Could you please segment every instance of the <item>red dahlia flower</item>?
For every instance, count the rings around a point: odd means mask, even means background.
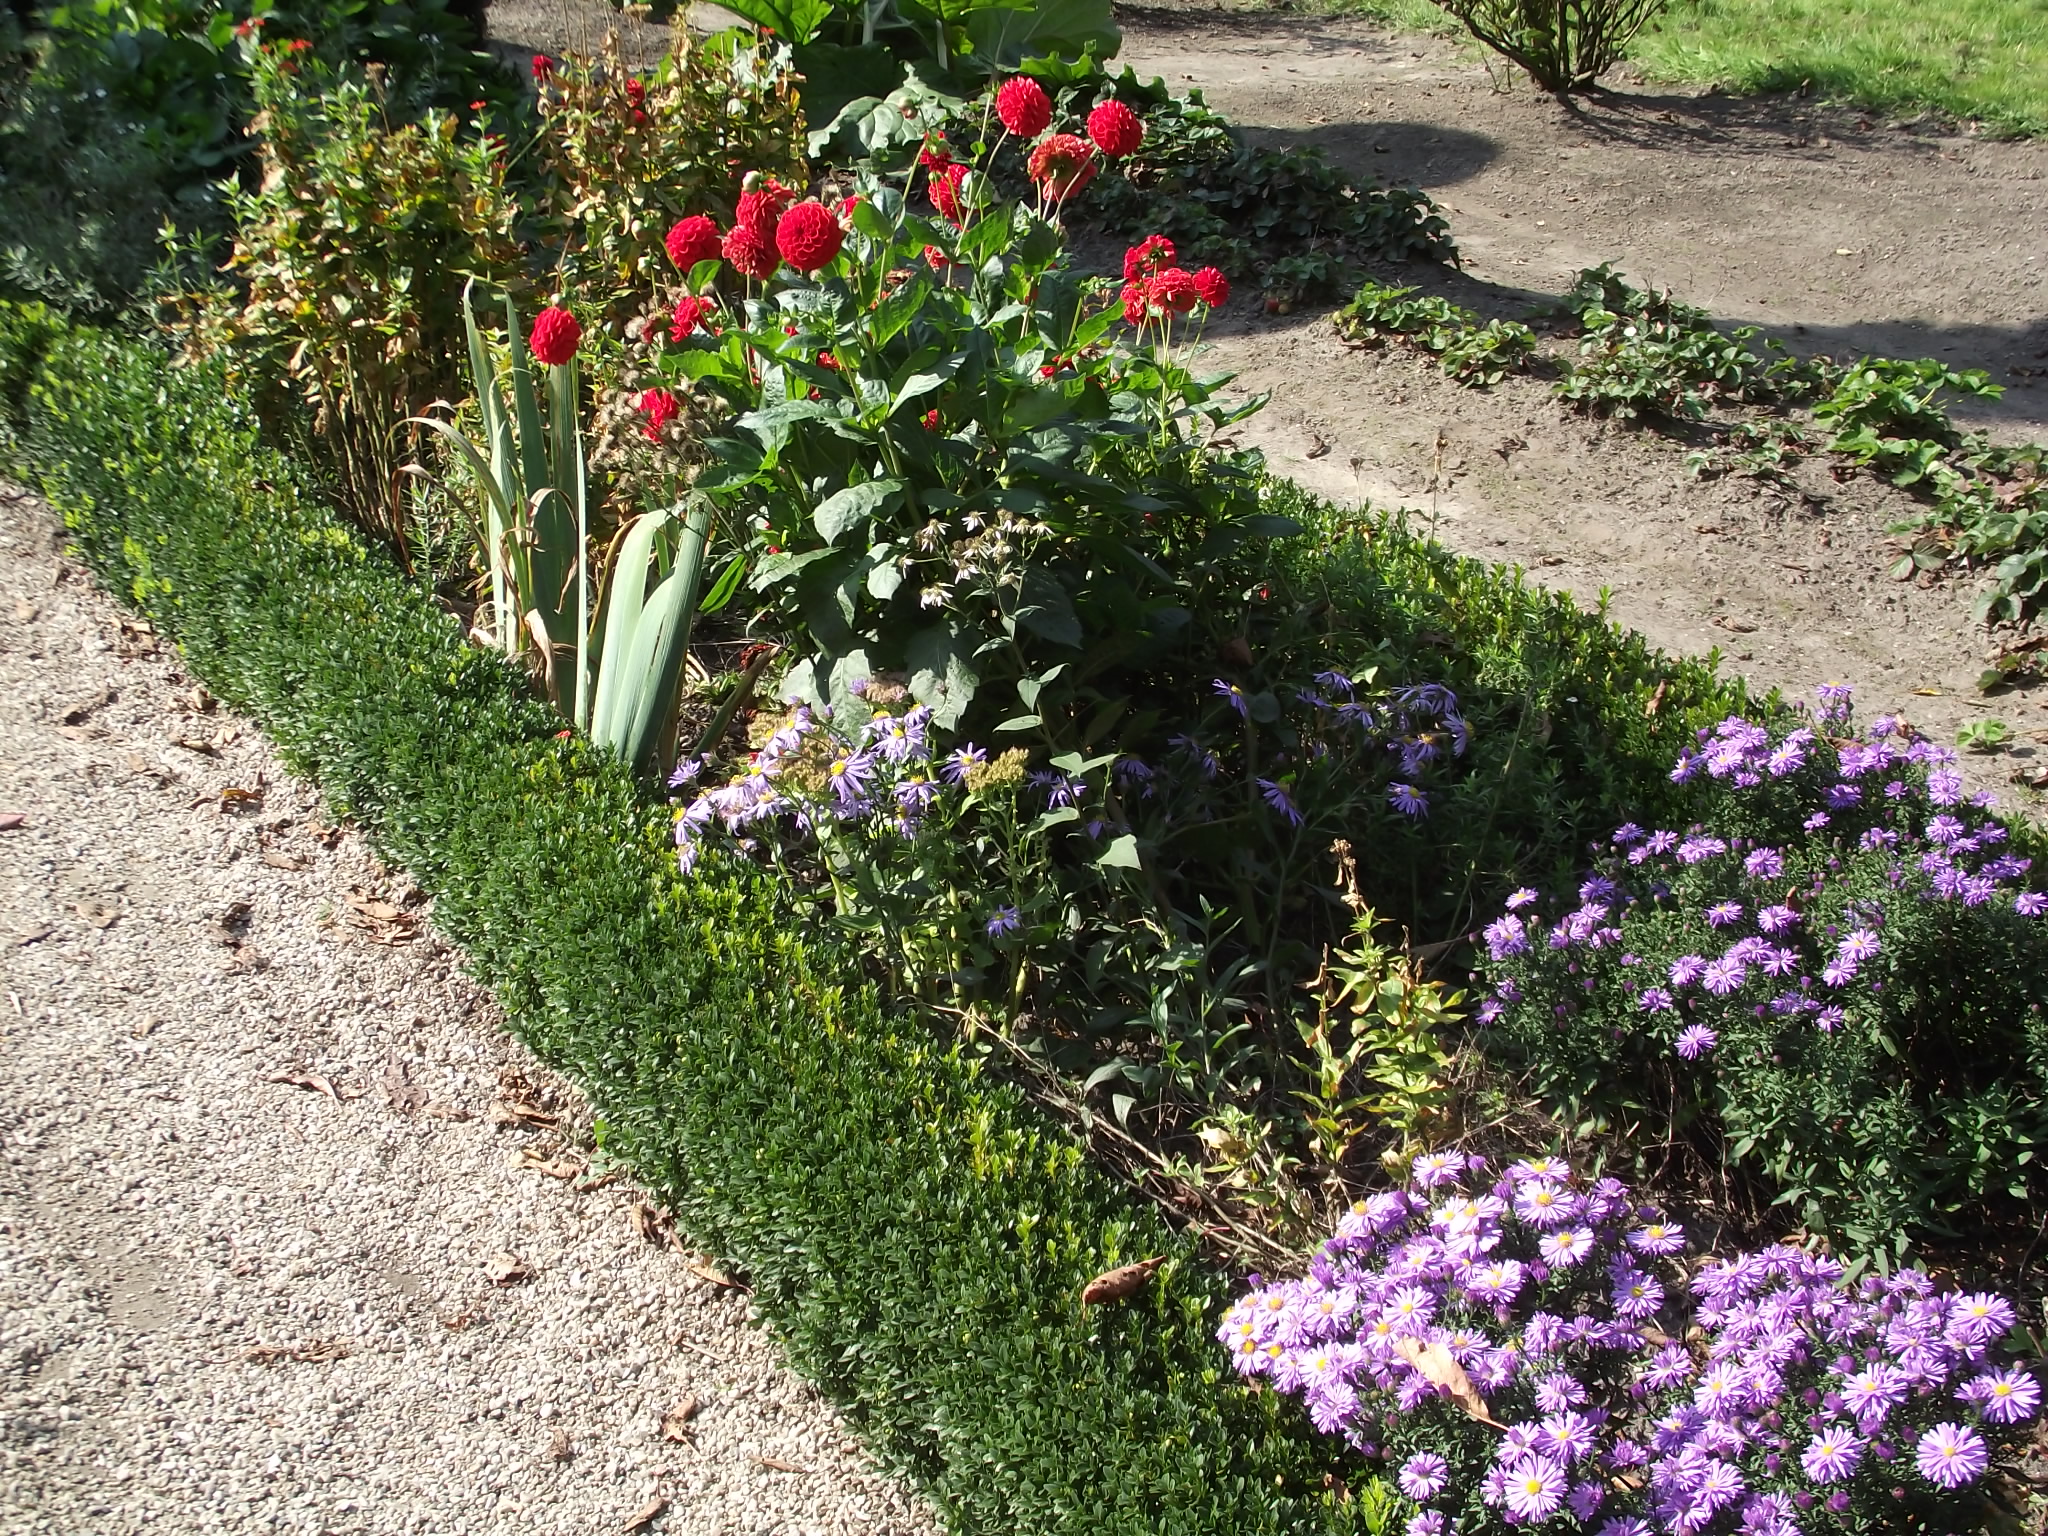
[[[1043,88],[1035,80],[1019,75],[1005,83],[997,93],[995,103],[996,115],[1007,131],[1025,139],[1034,139],[1049,126],[1051,118],[1051,104]]]
[[[1027,173],[1040,190],[1041,196],[1062,202],[1085,187],[1098,172],[1099,167],[1093,148],[1085,141],[1075,135],[1062,133],[1049,136],[1038,143],[1027,160]]]
[[[710,300],[693,296],[685,296],[676,303],[669,339],[680,342],[700,328],[706,328],[706,322],[716,308]]]
[[[742,223],[737,225],[722,238],[722,255],[743,276],[763,280],[773,275],[778,263],[770,232]]]
[[[544,84],[550,79],[556,67],[552,58],[544,54],[537,53],[532,56],[530,67],[532,78],[536,83]]]
[[[568,363],[574,355],[580,342],[581,330],[579,322],[567,311],[558,307],[550,307],[539,311],[531,329],[528,345],[533,356],[544,365],[557,366]]]
[[[1230,293],[1230,285],[1225,274],[1213,266],[1198,269],[1192,276],[1192,281],[1200,296],[1203,303],[1213,309],[1221,307],[1227,303]]]
[[[762,178],[756,171],[746,177],[747,189],[743,191],[737,206],[736,225],[759,231],[763,243],[770,242],[779,219],[795,198],[795,190],[784,186],[772,177]]]
[[[829,265],[840,253],[845,233],[836,218],[818,201],[801,202],[782,215],[776,227],[776,245],[783,259],[800,271],[814,273]]]
[[[961,187],[968,173],[968,166],[953,162],[946,162],[934,167],[929,175],[928,192],[935,210],[955,224],[961,223],[964,217],[961,200]]]
[[[1142,141],[1144,131],[1142,122],[1130,108],[1121,102],[1113,99],[1096,106],[1087,119],[1088,136],[1104,154],[1113,157],[1126,156],[1136,151]]]
[[[1129,324],[1135,326],[1142,325],[1148,317],[1148,298],[1145,283],[1139,280],[1133,280],[1125,283],[1119,295],[1124,319]]]
[[[1127,283],[1143,276],[1149,276],[1174,263],[1177,252],[1172,242],[1164,235],[1152,235],[1127,250],[1124,260],[1123,275]]]
[[[642,430],[649,440],[658,442],[662,428],[680,413],[679,402],[672,392],[664,388],[646,390],[637,400],[638,409],[646,418]]]
[[[1152,277],[1147,288],[1147,296],[1151,303],[1162,309],[1181,314],[1189,313],[1201,300],[1201,295],[1192,277],[1184,270],[1177,267],[1167,267]]]
[[[710,217],[700,214],[687,217],[675,223],[665,237],[666,249],[672,261],[682,273],[688,274],[699,262],[718,258],[720,254],[720,237],[714,222]]]

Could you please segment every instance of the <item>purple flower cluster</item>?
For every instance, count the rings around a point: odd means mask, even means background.
[[[1993,1456],[2040,1407],[2039,1384],[1994,1353],[2017,1319],[2009,1302],[1990,1293],[1942,1294],[1917,1270],[1851,1280],[1841,1262],[1783,1246],[1688,1268],[1683,1232],[1611,1178],[1585,1183],[1558,1159],[1527,1159],[1494,1176],[1480,1158],[1444,1152],[1415,1160],[1406,1187],[1359,1202],[1297,1281],[1253,1281],[1216,1333],[1241,1375],[1302,1399],[1314,1424],[1395,1468],[1395,1486],[1418,1506],[1408,1536],[1473,1536],[1540,1524],[1613,1536],[1799,1535],[1802,1531],[1895,1529],[1901,1512],[1953,1522]]]

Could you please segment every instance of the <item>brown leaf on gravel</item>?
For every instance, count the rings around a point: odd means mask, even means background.
[[[244,1358],[257,1364],[272,1364],[288,1361],[303,1363],[322,1363],[347,1357],[353,1353],[354,1344],[351,1340],[337,1338],[313,1341],[297,1346],[257,1346],[246,1351]]]
[[[1492,1415],[1489,1407],[1464,1369],[1442,1344],[1433,1342],[1426,1345],[1410,1336],[1394,1340],[1395,1350],[1427,1381],[1440,1389],[1470,1417],[1495,1429],[1503,1428]]]
[[[1156,1270],[1166,1262],[1164,1257],[1154,1257],[1108,1270],[1091,1279],[1080,1293],[1083,1306],[1125,1299],[1143,1288]]]
[[[777,1457],[757,1456],[755,1459],[758,1465],[769,1469],[791,1473],[809,1475],[810,1469]]]
[[[500,1251],[485,1261],[482,1267],[486,1276],[495,1286],[509,1286],[530,1279],[533,1273],[530,1267],[516,1256],[508,1252]]]
[[[270,867],[292,872],[302,872],[309,867],[308,861],[301,856],[271,849],[263,849],[259,856],[262,863]]]
[[[170,738],[170,744],[204,756],[218,756],[218,750],[210,743],[199,738],[182,735],[175,735]]]
[[[241,733],[240,725],[234,722],[227,722],[220,727],[212,739],[212,744],[216,750],[223,749],[239,740]]]
[[[413,1080],[405,1064],[394,1055],[388,1060],[382,1076],[382,1085],[388,1105],[394,1112],[410,1117],[418,1113],[427,1103],[426,1094]]]
[[[59,735],[64,738],[76,742],[82,742],[92,740],[104,734],[99,728],[88,725],[61,725],[56,728]]]
[[[40,613],[39,607],[34,603],[25,599],[18,599],[15,604],[14,613],[17,621],[25,623],[33,621]]]
[[[116,696],[112,690],[103,688],[96,692],[67,706],[59,713],[58,720],[61,725],[77,726],[85,723],[90,716],[114,700]]]
[[[344,834],[344,829],[337,826],[327,826],[316,819],[308,824],[307,831],[309,836],[324,847],[331,849],[337,846]]]
[[[498,1128],[520,1126],[551,1128],[558,1124],[557,1117],[548,1113],[533,1103],[521,1100],[501,1100],[493,1101],[490,1111],[491,1123]]]
[[[73,904],[73,910],[94,928],[105,930],[120,916],[118,909],[93,899],[89,898]]]
[[[622,1528],[626,1532],[635,1532],[646,1529],[668,1508],[668,1500],[664,1497],[656,1495],[626,1520]]]
[[[401,908],[387,901],[369,896],[359,889],[352,889],[345,898],[350,907],[367,917],[380,922],[392,922],[406,915]]]
[[[574,1447],[566,1431],[559,1426],[553,1429],[547,1454],[549,1460],[558,1464],[567,1462],[574,1456]]]
[[[17,947],[24,947],[38,942],[54,933],[56,928],[52,924],[44,923],[36,926],[23,933],[14,941]]]
[[[28,823],[25,813],[13,811],[0,812],[0,830],[13,830],[22,828]]]
[[[1723,615],[1717,615],[1712,622],[1717,626],[1734,633],[1751,633],[1756,631],[1758,626],[1752,622]]]
[[[661,1432],[664,1439],[675,1443],[694,1443],[695,1431],[689,1426],[700,1410],[699,1399],[693,1395],[685,1398],[664,1415],[661,1425]]]
[[[214,709],[216,700],[203,685],[196,685],[191,690],[180,696],[180,704],[193,713],[208,713]]]
[[[292,1070],[273,1074],[264,1081],[298,1087],[321,1093],[338,1102],[361,1097],[363,1089],[337,1089],[331,1080],[321,1074]]]
[[[706,1260],[686,1259],[684,1268],[691,1274],[721,1288],[745,1291],[747,1287]]]
[[[1668,681],[1660,681],[1645,705],[1644,713],[1647,718],[1655,717],[1661,708],[1666,696],[1668,685]]]
[[[439,1101],[428,1101],[424,1107],[424,1113],[431,1118],[453,1121],[467,1121],[474,1118],[471,1112],[458,1106]]]
[[[635,1233],[644,1241],[661,1245],[665,1239],[667,1220],[663,1214],[642,1200],[634,1204],[629,1213],[629,1219]]]
[[[516,1169],[536,1171],[548,1177],[559,1179],[572,1179],[588,1165],[572,1151],[566,1149],[558,1156],[551,1158],[545,1157],[534,1148],[519,1148],[510,1165]]]
[[[224,786],[219,792],[218,805],[224,811],[233,808],[261,805],[265,791],[261,784],[251,789],[233,785]]]

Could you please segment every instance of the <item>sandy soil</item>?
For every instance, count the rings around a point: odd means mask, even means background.
[[[1578,268],[1611,259],[1639,283],[1665,284],[1729,322],[1755,323],[1804,351],[1929,356],[1993,371],[2008,395],[1966,417],[2009,439],[2048,436],[2048,383],[2023,369],[2047,373],[2048,145],[1963,139],[1932,123],[1886,124],[1789,100],[1743,101],[1622,88],[1569,113],[1525,85],[1500,93],[1485,68],[1446,43],[1392,36],[1365,23],[1203,10],[1126,8],[1124,59],[1180,89],[1195,86],[1258,140],[1317,143],[1356,172],[1418,183],[1443,203],[1465,257],[1465,272],[1389,267],[1381,276],[1443,293],[1486,314],[1520,319],[1561,291]],[[1970,620],[1970,585],[1893,583],[1887,526],[1912,510],[1902,492],[1809,469],[1789,497],[1744,481],[1698,482],[1682,464],[1687,443],[1577,418],[1529,379],[1483,393],[1448,383],[1424,360],[1350,350],[1318,311],[1268,318],[1244,301],[1210,330],[1210,362],[1274,399],[1245,432],[1283,471],[1335,499],[1404,506],[1461,552],[1522,564],[1591,605],[1606,588],[1613,617],[1673,651],[1723,650],[1755,682],[1801,691],[1822,680],[1854,681],[1868,713],[1891,708],[1944,737],[1966,719],[1996,714],[2020,731],[2017,751],[1977,765],[1986,782],[2035,777],[2048,736],[2048,704],[2013,695],[1984,701],[1973,686],[1996,642]]]

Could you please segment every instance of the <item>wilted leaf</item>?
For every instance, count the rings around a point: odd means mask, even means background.
[[[780,1471],[808,1475],[810,1469],[776,1457],[759,1456],[755,1458],[758,1465],[767,1468]]]
[[[492,1103],[489,1116],[494,1127],[501,1128],[520,1126],[551,1128],[558,1124],[557,1117],[528,1102],[499,1100]]]
[[[73,910],[94,928],[105,930],[119,917],[118,909],[89,898],[73,904]]]
[[[246,1351],[244,1358],[257,1364],[271,1364],[287,1361],[302,1363],[319,1363],[344,1358],[353,1353],[353,1341],[337,1338],[313,1341],[297,1346],[257,1346]]]
[[[550,1461],[557,1463],[563,1463],[571,1459],[574,1453],[574,1448],[566,1430],[558,1426],[552,1432],[547,1456]]]
[[[1150,1258],[1108,1270],[1091,1279],[1081,1292],[1081,1300],[1084,1306],[1126,1299],[1143,1288],[1154,1274],[1166,1261],[1163,1256]]]
[[[405,1064],[394,1055],[388,1060],[383,1074],[382,1085],[389,1106],[394,1112],[411,1117],[426,1105],[426,1094],[413,1080]]]
[[[646,1529],[668,1506],[668,1500],[664,1497],[657,1495],[651,1499],[624,1522],[623,1530],[630,1533]]]
[[[260,786],[252,789],[233,785],[223,786],[219,794],[219,804],[223,810],[233,807],[260,804],[263,798],[263,790]]]
[[[695,1258],[687,1258],[685,1264],[686,1270],[693,1275],[721,1288],[736,1289],[746,1289],[739,1282],[706,1260]]]
[[[688,1396],[664,1415],[661,1426],[663,1438],[672,1442],[689,1443],[694,1440],[694,1432],[689,1426],[700,1410],[699,1400],[694,1396]]]
[[[473,1118],[471,1112],[460,1107],[439,1101],[429,1101],[424,1108],[424,1113],[431,1118],[453,1121],[467,1121]]]
[[[518,1149],[511,1164],[516,1169],[535,1171],[552,1178],[571,1179],[581,1172],[586,1165],[581,1158],[568,1151],[549,1159],[531,1147]]]
[[[302,856],[270,849],[263,849],[260,854],[261,862],[271,867],[292,872],[301,872],[309,867],[308,861]]]
[[[1646,702],[1644,711],[1646,718],[1656,716],[1661,708],[1667,692],[1668,681],[1659,681],[1651,696]]]
[[[494,1285],[507,1286],[522,1282],[531,1278],[533,1272],[528,1265],[511,1253],[500,1251],[486,1260],[482,1267],[486,1277]]]
[[[58,717],[60,725],[76,726],[84,723],[90,716],[115,698],[113,691],[108,689],[101,690],[66,707],[60,713]]]
[[[0,812],[0,830],[12,830],[24,827],[27,822],[25,813],[13,811]]]
[[[321,1093],[338,1102],[363,1096],[361,1089],[340,1090],[325,1076],[305,1071],[289,1070],[269,1076],[265,1081],[298,1087]]]
[[[1464,1369],[1441,1343],[1425,1344],[1411,1336],[1394,1340],[1395,1350],[1424,1378],[1452,1400],[1469,1416],[1494,1428],[1504,1428],[1492,1416],[1490,1409]]]
[[[172,745],[209,757],[218,756],[218,750],[209,742],[197,738],[180,735],[170,738]]]
[[[347,904],[356,911],[378,922],[394,922],[406,916],[403,909],[385,900],[370,897],[359,890],[351,890],[346,897]]]

